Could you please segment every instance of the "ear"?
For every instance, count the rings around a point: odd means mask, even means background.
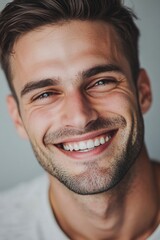
[[[28,136],[24,127],[24,125],[21,117],[19,111],[17,103],[12,95],[8,95],[10,96],[7,96],[7,104],[9,113],[14,124],[19,134],[22,138],[28,139]]]
[[[139,101],[140,107],[143,114],[147,112],[150,108],[152,101],[152,96],[150,82],[149,78],[145,70],[143,69],[141,69],[139,74],[137,82],[137,86]]]

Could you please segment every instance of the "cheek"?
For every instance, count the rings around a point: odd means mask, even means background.
[[[36,107],[38,108],[30,109],[31,110],[25,109],[22,115],[22,117],[24,120],[24,124],[30,138],[35,138],[37,142],[38,141],[42,141],[42,140],[44,136],[51,128],[54,130],[60,128],[60,112],[58,108],[52,108],[51,104],[50,106]]]
[[[109,112],[121,115],[131,114],[137,107],[136,101],[135,97],[131,94],[117,93],[111,93],[113,94],[108,94],[106,97],[97,99],[98,100],[94,101],[94,104],[98,112],[102,114],[106,112],[106,113]]]

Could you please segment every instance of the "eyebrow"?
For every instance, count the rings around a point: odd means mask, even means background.
[[[104,64],[106,65],[102,65],[94,66],[94,67],[84,71],[81,73],[83,78],[85,78],[83,79],[89,78],[96,75],[100,73],[109,72],[118,72],[124,74],[122,70],[118,65],[112,64]]]
[[[79,76],[81,76],[81,78],[85,80],[86,79],[96,75],[100,73],[109,72],[119,72],[123,74],[123,73],[122,69],[118,66],[114,64],[107,64],[103,65],[98,65],[91,68],[78,73]],[[60,80],[55,78],[53,79],[44,79],[37,81],[32,81],[24,85],[23,89],[21,91],[21,97],[22,97],[32,91],[37,89],[44,88],[50,86],[55,86],[59,85],[60,81]]]
[[[59,84],[59,80],[57,79],[43,79],[39,81],[33,81],[26,84],[21,91],[21,97],[22,97],[32,91],[38,89],[50,86],[57,86]]]

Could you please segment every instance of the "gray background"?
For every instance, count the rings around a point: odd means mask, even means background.
[[[128,0],[125,1],[127,5],[133,7],[136,13],[139,17],[137,23],[141,31],[140,48],[140,54],[141,66],[147,69],[149,76],[150,76],[154,98],[151,110],[145,115],[145,121],[146,129],[145,138],[150,156],[155,159],[160,159],[160,139],[159,141],[160,133],[160,0]],[[4,75],[0,69],[0,138],[0,190],[12,187],[18,183],[32,178],[42,173],[43,171],[35,159],[32,152],[30,145],[27,141],[20,139],[9,117],[5,101],[6,96],[9,92]],[[0,0],[0,8],[2,9],[8,1]]]

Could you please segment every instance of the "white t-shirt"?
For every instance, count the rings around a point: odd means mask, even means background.
[[[44,175],[26,184],[22,184],[14,189],[2,194],[0,197],[0,240],[68,240],[68,239],[61,230],[58,225],[51,210],[48,197],[48,179],[46,175]]]
[[[0,195],[0,240],[68,240],[67,236],[63,232],[60,228],[55,219],[50,206],[48,196],[48,191],[49,183],[46,174],[28,183],[22,184],[14,189],[6,192]],[[148,238],[148,240],[160,240],[160,225],[153,234],[153,235]]]

